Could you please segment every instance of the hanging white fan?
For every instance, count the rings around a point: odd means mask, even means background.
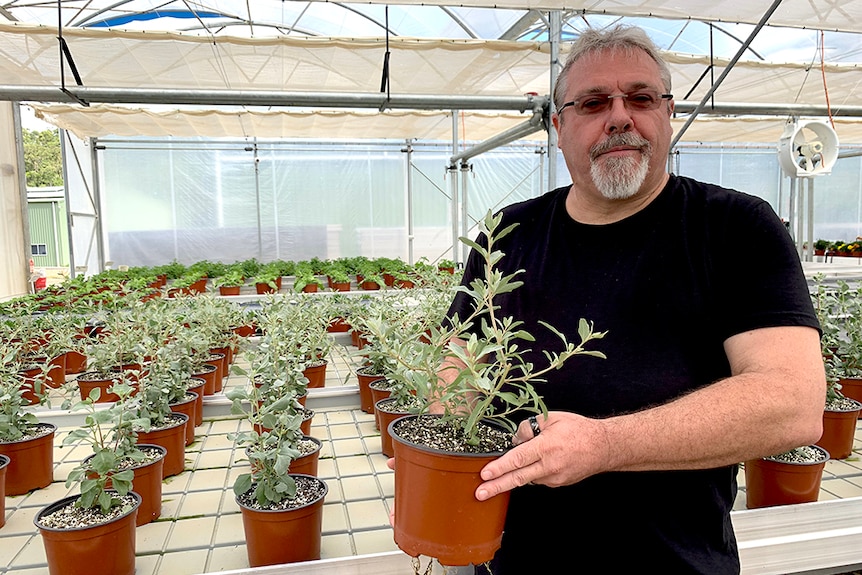
[[[829,124],[814,120],[807,121],[796,121],[791,124],[787,124],[778,144],[779,161],[784,172],[791,177],[810,177],[829,174],[837,158],[839,145],[837,134]]]

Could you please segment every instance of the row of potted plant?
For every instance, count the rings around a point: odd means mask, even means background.
[[[823,435],[814,445],[801,446],[789,451],[759,460],[745,462],[747,508],[755,508],[817,501],[819,495],[822,473],[828,459],[843,459],[851,456],[857,422],[862,408],[862,287],[852,288],[846,281],[838,280],[834,286],[827,283],[824,275],[818,274],[814,279],[812,298],[823,332],[821,341],[827,384],[823,416]]]
[[[823,255],[854,256],[862,256],[862,240],[857,238],[851,241],[818,239],[814,243],[814,251],[815,255]]]

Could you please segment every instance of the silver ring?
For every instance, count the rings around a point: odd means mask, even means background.
[[[541,430],[538,423],[536,416],[529,416],[528,421],[534,438],[540,434]]]

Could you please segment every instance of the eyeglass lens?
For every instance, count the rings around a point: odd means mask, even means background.
[[[621,97],[627,109],[643,111],[657,109],[663,100],[672,98],[671,94],[662,94],[653,90],[639,90],[615,95],[598,93],[585,95],[578,99],[567,103],[562,106],[560,111],[568,107],[572,107],[577,115],[589,115],[603,112],[609,109],[612,99]]]

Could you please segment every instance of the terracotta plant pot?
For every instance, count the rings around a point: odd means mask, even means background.
[[[317,477],[318,473],[319,458],[322,445],[321,441],[316,438],[306,435],[302,439],[313,441],[318,446],[312,453],[306,454],[299,457],[292,461],[288,468],[288,472],[292,474],[302,474]]]
[[[201,368],[192,374],[192,378],[199,378],[205,381],[204,391],[203,395],[206,396],[212,395],[216,393],[216,379],[218,375],[218,367],[212,364],[206,364]]]
[[[7,469],[10,462],[10,458],[4,455],[0,454],[0,529],[5,525],[5,508],[6,486],[6,479]]]
[[[163,446],[152,444],[139,444],[140,449],[154,450],[158,452],[158,458],[133,468],[134,476],[132,484],[132,489],[141,496],[141,503],[137,513],[136,526],[144,525],[158,519],[161,513],[162,499],[163,464],[167,451]],[[112,487],[110,478],[106,485],[108,489]],[[95,455],[91,455],[86,459],[91,459]]]
[[[45,549],[50,575],[133,575],[135,571],[135,521],[141,498],[136,492],[129,492],[136,500],[135,506],[126,513],[113,521],[95,526],[72,529],[60,529],[44,527],[40,522],[43,517],[71,504],[78,499],[77,495],[64,498],[44,508],[36,515],[34,522],[40,531]]]
[[[20,386],[23,391],[22,400],[26,402],[26,405],[38,405],[47,391],[46,377],[43,375],[41,366],[33,366],[22,369],[17,372],[21,382]]]
[[[841,385],[841,393],[846,397],[862,402],[862,378],[841,378],[838,383]]]
[[[76,379],[78,386],[80,396],[82,400],[87,398],[93,389],[100,389],[100,395],[96,403],[107,403],[119,401],[119,396],[108,391],[115,383],[119,381],[119,374],[112,376],[91,371],[79,375]]]
[[[320,549],[324,498],[329,489],[321,479],[291,473],[293,477],[307,477],[321,484],[324,490],[323,496],[309,504],[295,509],[279,510],[259,510],[250,508],[243,504],[237,496],[236,500],[241,510],[249,563],[250,567],[290,563],[320,559]]]
[[[203,401],[204,389],[206,382],[200,378],[192,377],[187,391],[194,392],[197,396],[195,402],[194,424],[195,428],[203,424]]]
[[[303,440],[315,442],[316,448],[313,452],[305,454],[291,461],[287,471],[291,474],[302,474],[317,477],[319,464],[319,456],[322,448],[322,444],[320,440],[316,438],[307,435],[303,435]],[[249,448],[246,448],[246,454],[248,457]]]
[[[805,464],[786,463],[760,459],[746,461],[744,466],[746,485],[746,505],[749,509],[817,501],[824,467],[829,458],[829,453],[820,447],[814,446],[821,454],[821,458],[817,463]]]
[[[86,371],[87,363],[87,356],[77,351],[69,351],[66,353],[65,370],[67,375],[74,375],[82,373]]]
[[[250,337],[254,335],[257,329],[252,325],[244,325],[242,326],[233,327],[232,331],[236,334],[241,337]]]
[[[267,294],[272,294],[276,293],[277,289],[272,287],[268,283],[262,282],[255,283],[256,293],[260,295]]]
[[[137,443],[142,444],[155,444],[163,447],[168,451],[163,463],[163,479],[184,472],[185,460],[185,448],[186,426],[188,422],[188,415],[181,413],[175,413],[171,415],[177,420],[174,425],[161,429],[155,429],[148,432],[138,432]]]
[[[39,423],[38,426],[44,433],[35,437],[7,443],[0,443],[0,454],[8,456],[11,461],[6,471],[6,495],[21,495],[36,489],[42,488],[51,484],[53,480],[53,445],[56,427],[53,423]]]
[[[372,396],[372,400],[374,407],[376,429],[381,429],[379,414],[376,408],[376,404],[380,401],[389,397],[392,392],[386,387],[388,384],[384,377],[369,384],[369,388]]]
[[[172,411],[176,413],[184,413],[189,417],[185,428],[185,446],[191,445],[194,441],[195,435],[194,431],[195,427],[197,401],[198,397],[196,392],[186,391],[186,397],[182,400],[168,405]]]
[[[67,353],[62,354],[53,358],[48,362],[50,367],[46,376],[46,382],[49,387],[56,389],[64,385],[66,373],[66,361]]]
[[[341,317],[340,318],[336,318],[331,321],[327,328],[327,332],[332,333],[345,333],[351,329],[350,325],[345,318]]]
[[[319,365],[315,365],[305,368],[302,373],[308,380],[307,388],[321,388],[325,386],[326,368],[328,362],[325,361]]]
[[[409,412],[394,409],[391,404],[395,401],[390,397],[381,400],[375,404],[375,408],[380,424],[381,452],[388,457],[395,457],[393,442],[389,432],[389,425],[394,421],[409,414]]]
[[[351,282],[335,282],[333,281],[330,286],[333,291],[346,292],[351,290]]]
[[[310,283],[303,286],[302,291],[304,293],[314,293],[318,292],[318,288],[319,288],[318,284],[314,283]]]
[[[209,351],[209,358],[207,364],[217,366],[217,372],[214,379],[216,393],[222,391],[224,380],[228,373],[227,357],[225,353],[221,352],[217,352]]]
[[[368,373],[369,368],[359,368],[356,373],[358,382],[360,401],[360,407],[363,412],[368,413],[374,413],[374,404],[372,396],[372,392],[369,386],[372,382],[383,379],[383,375]]]
[[[240,295],[241,290],[240,286],[219,286],[219,292],[221,296],[236,296]]]
[[[832,459],[843,459],[849,457],[852,452],[857,420],[862,409],[862,403],[857,403],[857,410],[839,411],[825,410],[823,414],[823,432],[821,438],[815,443],[826,450],[830,455]]]
[[[418,416],[412,415],[395,420],[388,428],[395,447],[395,508],[394,539],[399,548],[412,557],[425,556],[436,558],[442,565],[455,566],[484,563],[491,560],[500,545],[509,499],[509,491],[480,503],[475,497],[475,490],[482,481],[478,472],[489,462],[499,457],[501,453],[480,454],[448,453],[407,442],[398,435],[398,424]]]

